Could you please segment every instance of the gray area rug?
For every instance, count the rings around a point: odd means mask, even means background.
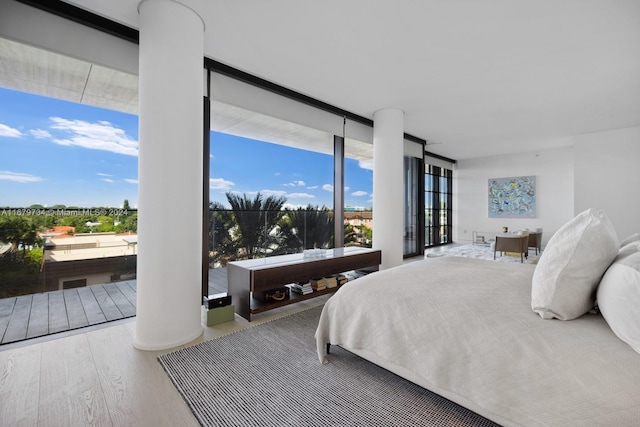
[[[158,360],[201,424],[207,426],[464,426],[497,426],[494,423],[464,408],[399,377],[336,346],[331,347],[331,363],[322,365],[317,358],[314,335],[322,307],[315,307],[301,312],[242,330],[235,333],[160,356]]]

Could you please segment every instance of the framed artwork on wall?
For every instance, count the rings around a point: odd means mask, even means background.
[[[536,218],[536,183],[535,176],[522,176],[520,177],[494,178],[488,180],[488,213],[490,218]]]

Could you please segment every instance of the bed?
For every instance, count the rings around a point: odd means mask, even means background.
[[[327,354],[327,344],[340,346],[417,384],[441,395],[499,424],[507,426],[573,426],[577,425],[640,426],[640,354],[615,334],[600,313],[588,313],[570,321],[544,319],[532,310],[532,280],[536,265],[497,262],[449,256],[413,262],[366,276],[345,285],[325,303],[316,333],[318,356],[323,363],[331,363],[332,354]]]

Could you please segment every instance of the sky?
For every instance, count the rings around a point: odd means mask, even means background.
[[[61,205],[79,207],[121,207],[126,198],[132,208],[136,208],[138,199],[138,116],[0,88],[0,207],[26,207],[36,204],[45,206]],[[211,132],[210,199],[228,207],[225,193],[230,191],[254,197],[257,191],[266,196],[273,195],[286,197],[288,206],[295,207],[307,205],[333,207],[333,161],[332,156],[220,133]],[[345,158],[345,206],[367,208],[372,206],[372,165]]]

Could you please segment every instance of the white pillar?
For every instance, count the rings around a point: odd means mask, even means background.
[[[203,80],[204,24],[199,15],[192,9],[172,0],[143,0],[138,7],[140,17],[139,82],[139,197],[137,283],[137,310],[135,347],[144,350],[157,350],[170,348],[192,341],[202,333],[201,318],[201,268],[202,196]]]
[[[375,112],[374,119],[373,152],[374,156],[373,191],[374,196],[373,215],[373,248],[382,250],[382,260],[381,269],[386,269],[403,264],[403,230],[404,226],[403,203],[404,186],[403,171],[404,136],[403,111],[396,109],[383,109]]]

